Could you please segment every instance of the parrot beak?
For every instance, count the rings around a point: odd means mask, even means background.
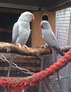
[[[43,27],[43,25],[44,24],[40,23],[40,27]]]
[[[33,21],[35,21],[35,17],[33,16],[32,20],[33,18]]]

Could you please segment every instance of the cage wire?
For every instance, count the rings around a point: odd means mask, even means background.
[[[39,72],[31,76],[29,76],[25,81],[24,78],[20,79],[16,79],[12,78],[13,79],[6,78],[2,78],[1,76],[0,81],[0,85],[5,87],[5,91],[8,92],[17,92],[15,91],[20,92],[24,92],[25,89],[29,86],[33,86],[37,85],[37,83],[45,79],[46,78],[47,78],[54,74],[58,71],[64,67],[71,61],[71,56],[70,58],[71,54],[71,50],[70,50],[64,55],[66,56],[64,56],[54,64],[52,65],[48,68],[46,68],[46,69]],[[0,55],[0,59],[5,60],[9,63],[9,61],[7,61],[5,57],[2,55]],[[11,67],[16,67],[14,65],[15,65],[14,63],[13,66]]]
[[[34,76],[35,74],[34,72],[29,71],[28,69],[23,68],[19,67],[18,65],[14,63],[12,65],[13,68],[16,68],[19,69],[21,72],[27,74],[27,75],[31,75]],[[53,76],[55,80],[55,82],[53,83],[53,85],[56,85],[56,87],[55,87],[56,90],[55,90],[55,92],[62,92],[62,90],[60,88],[58,84],[58,79],[57,76]],[[0,59],[8,63],[10,63],[10,61],[4,55],[0,54]],[[19,89],[18,88],[16,90],[13,90],[13,89],[9,88],[9,86],[6,89],[8,92],[16,92],[16,91],[19,92],[19,91],[18,91]],[[71,79],[71,75],[67,75],[67,76],[60,76],[60,78],[62,82],[62,79],[69,78]],[[42,20],[48,20],[48,16],[47,15],[42,16]],[[24,92],[24,90],[22,90],[22,88],[20,89],[20,92]],[[44,78],[38,79],[40,80]],[[41,73],[41,76],[43,73]],[[36,75],[38,75],[37,73]],[[35,78],[37,80],[38,78],[37,79]],[[25,87],[26,88],[26,86]],[[23,89],[25,89],[23,88]],[[40,76],[40,75],[39,76]],[[38,76],[37,76],[38,77]],[[13,81],[13,80],[12,80]],[[27,84],[26,84],[27,85]],[[70,86],[70,85],[69,85]],[[69,87],[70,88],[70,87]],[[71,90],[71,89],[70,90]],[[69,92],[70,92],[70,91]]]
[[[71,33],[71,7],[66,8],[61,10],[58,10],[56,13],[56,33],[57,39],[60,45],[60,46],[64,46],[71,45],[71,35],[70,37]],[[71,78],[69,77],[65,78],[67,79],[62,79],[63,92],[71,92],[71,86],[70,88],[71,84]],[[66,76],[71,75],[70,70],[71,72],[70,68],[71,70],[71,62],[69,65],[62,70],[60,72],[61,76]],[[59,55],[58,59],[60,57]],[[56,92],[58,92],[57,90]]]

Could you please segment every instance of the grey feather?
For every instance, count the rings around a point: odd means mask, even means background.
[[[19,27],[19,26],[17,22],[16,22],[13,27],[12,38],[12,43],[15,43],[17,39],[19,34],[18,35]]]

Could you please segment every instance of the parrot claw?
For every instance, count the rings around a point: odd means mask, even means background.
[[[17,43],[15,44],[19,46],[19,48],[23,47],[19,44],[21,43]]]
[[[39,47],[43,48],[47,48],[46,47],[45,45],[43,45]]]
[[[45,44],[45,47],[49,47],[48,44]]]
[[[27,49],[29,49],[26,45],[22,45]]]

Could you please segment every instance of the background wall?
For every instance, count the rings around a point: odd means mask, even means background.
[[[53,30],[54,33],[55,31],[55,12],[33,12],[34,16],[35,16],[35,20],[32,24],[32,47],[37,47],[41,45],[44,45],[45,43],[43,39],[42,40],[42,35],[41,32],[42,34],[41,30],[40,25],[42,15],[45,14],[47,15],[49,19],[48,19]]]

